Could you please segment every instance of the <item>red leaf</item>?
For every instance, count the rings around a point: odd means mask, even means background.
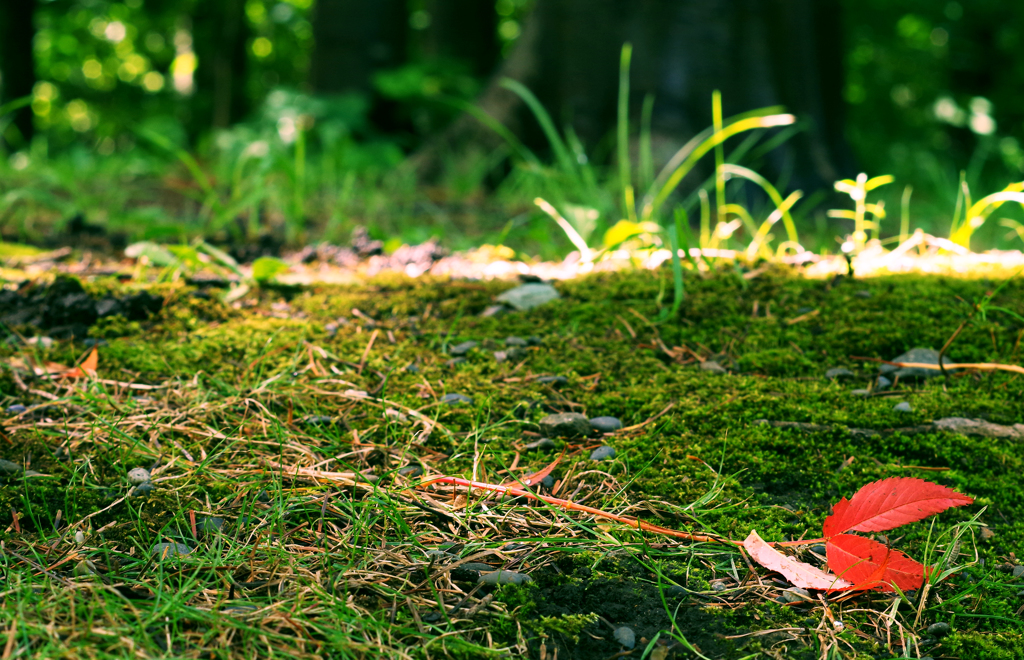
[[[823,530],[825,538],[851,531],[872,532],[889,530],[934,515],[951,507],[971,504],[973,499],[946,487],[919,479],[908,477],[894,477],[870,483],[861,488],[850,500],[843,499],[833,506],[833,512],[824,522]]]
[[[781,573],[795,586],[807,589],[832,590],[849,589],[853,584],[834,575],[830,575],[811,565],[800,562],[796,559],[785,555],[770,547],[754,530],[747,537],[743,542],[743,546],[755,561],[766,568]]]
[[[502,485],[506,486],[519,487],[535,485],[539,483],[550,474],[553,469],[560,463],[561,456],[547,466],[539,471],[532,474],[519,481],[504,482]]]
[[[884,591],[893,591],[891,584],[895,583],[901,590],[918,589],[922,586],[926,567],[901,552],[865,537],[848,534],[841,534],[829,538],[826,543],[828,565],[831,571],[854,585],[853,589],[859,590],[872,588]]]

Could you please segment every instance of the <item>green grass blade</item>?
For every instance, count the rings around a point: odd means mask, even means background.
[[[618,160],[620,183],[626,216],[631,222],[636,222],[636,211],[631,176],[631,165],[629,153],[629,119],[628,115],[629,91],[629,76],[632,47],[627,41],[621,49],[618,100],[617,133]]]
[[[639,190],[647,190],[654,183],[654,170],[652,148],[652,129],[651,129],[654,98],[653,94],[649,93],[645,96],[641,114],[641,119],[638,150],[639,150]]]
[[[574,179],[579,179],[575,164],[570,155],[568,148],[556,129],[551,117],[533,93],[521,83],[513,79],[505,78],[499,83],[507,89],[518,95],[528,106],[539,123],[555,154],[556,159],[565,174]]]

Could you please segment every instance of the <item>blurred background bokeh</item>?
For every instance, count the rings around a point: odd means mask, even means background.
[[[0,6],[0,238],[39,245],[73,242],[117,246],[136,240],[183,241],[199,236],[224,244],[247,244],[269,253],[319,240],[345,242],[357,225],[393,246],[439,236],[453,249],[487,242],[552,257],[572,248],[531,201],[540,194],[577,213],[581,233],[598,235],[624,217],[616,147],[621,46],[632,43],[628,101],[632,172],[641,186],[682,144],[713,123],[711,92],[721,89],[725,116],[779,104],[801,119],[795,128],[765,130],[749,145],[733,137],[728,152],[787,192],[799,188],[805,195],[794,211],[805,246],[834,252],[847,228],[826,213],[835,204],[834,179],[891,174],[896,179],[876,193],[889,212],[879,236],[896,236],[905,199],[915,228],[946,234],[966,191],[980,198],[1024,177],[1024,3],[1007,0],[389,0],[17,0]],[[548,112],[578,170],[573,178],[557,165],[559,153],[523,97],[500,84],[505,77],[520,81]],[[1019,247],[1021,210],[1008,207],[978,232],[971,247]],[[713,168],[709,165],[681,189],[674,202],[696,226],[697,191]],[[755,193],[732,192],[756,211],[764,205]],[[641,134],[650,141],[650,163],[636,150]]]

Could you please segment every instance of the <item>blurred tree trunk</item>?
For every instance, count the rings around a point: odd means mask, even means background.
[[[0,77],[0,105],[32,94],[36,81],[33,51],[33,41],[35,33],[34,22],[36,0],[8,0],[0,4]],[[34,132],[32,108],[27,106],[16,111],[12,126],[0,138],[12,148],[20,148],[27,145]]]
[[[198,62],[195,77],[197,96],[195,102],[196,112],[195,131],[203,131],[210,128],[224,128],[244,118],[250,109],[250,102],[246,87],[248,66],[248,54],[247,49],[250,33],[244,7],[244,0],[203,0],[197,3],[193,19],[193,42]]]
[[[843,136],[843,78],[840,0],[538,0],[514,49],[479,98],[479,106],[537,149],[546,145],[536,122],[518,98],[498,84],[502,77],[517,79],[531,89],[561,126],[571,124],[589,149],[614,131],[620,49],[626,40],[633,44],[631,79],[631,117],[636,119],[645,94],[654,94],[653,135],[656,160],[663,162],[691,136],[712,124],[711,103],[713,89],[721,89],[725,116],[771,105],[781,105],[808,122],[808,129],[769,155],[768,173],[806,191],[829,188],[837,177],[852,172],[852,157]],[[464,116],[412,160],[424,177],[436,175],[443,152],[472,144],[497,146],[501,140],[470,117]]]
[[[480,0],[428,0],[427,7],[431,20],[426,32],[423,45],[424,55],[429,58],[447,58],[460,60],[470,65],[470,72],[477,76],[489,76],[497,65],[500,51],[497,35],[497,14],[493,3]]]
[[[353,91],[370,91],[373,73],[380,69],[396,66],[404,61],[408,16],[404,0],[317,0],[314,12],[313,24],[315,45],[312,61],[311,79],[314,90],[319,93],[335,93]]]

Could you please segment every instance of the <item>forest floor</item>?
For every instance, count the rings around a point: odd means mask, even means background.
[[[595,274],[554,284],[560,299],[526,311],[497,309],[496,297],[517,283],[381,274],[361,284],[257,287],[234,303],[223,303],[219,289],[177,281],[141,286],[106,276],[36,285],[0,301],[27,311],[0,351],[0,629],[7,634],[1,657],[332,658],[520,657],[541,658],[1024,658],[1024,482],[1024,379],[1017,373],[966,371],[879,386],[879,364],[916,347],[940,349],[994,282],[933,276],[807,279],[778,268],[686,276],[687,295],[677,317],[654,323],[673,286],[670,268]],[[538,491],[672,528],[742,540],[753,529],[769,542],[816,537],[833,504],[870,482],[889,477],[919,477],[955,488],[976,501],[881,539],[923,562],[949,549],[948,530],[980,513],[980,521],[952,552],[959,570],[926,592],[804,595],[727,544],[685,542],[540,502],[420,482],[432,474],[500,483],[543,468],[561,458]],[[996,311],[973,317],[947,351],[955,362],[1018,364],[1024,327]],[[563,412],[616,417],[624,428],[542,440],[540,419]],[[1024,281],[1003,286],[991,303],[1024,316]],[[933,423],[953,417],[989,421],[960,431]],[[25,340],[29,325],[49,327],[52,339]],[[820,564],[811,547],[793,550],[802,560]]]

